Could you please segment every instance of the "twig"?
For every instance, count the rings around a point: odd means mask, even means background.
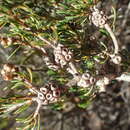
[[[43,41],[49,45],[54,49],[55,47],[55,45],[54,45],[50,42],[44,38],[39,35],[38,34],[38,38]]]
[[[114,54],[118,54],[119,50],[119,48],[117,40],[112,30],[108,24],[105,24],[104,26],[105,28],[109,33],[113,41],[114,47],[115,47]]]
[[[40,94],[42,93],[35,87],[26,79],[24,77],[23,81],[27,86],[26,87],[30,89],[28,90],[34,93],[37,94],[41,93]]]
[[[33,101],[30,100],[28,100],[22,103],[19,103],[9,108],[4,112],[7,112],[12,111],[26,104],[29,104]]]
[[[36,118],[42,105],[42,104],[40,100],[36,100],[38,104],[38,105],[34,113],[33,117]],[[35,100],[34,98],[33,100]]]

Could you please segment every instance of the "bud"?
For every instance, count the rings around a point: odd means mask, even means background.
[[[68,49],[67,48],[63,48],[61,53],[64,55],[67,55],[68,53]]]
[[[94,84],[95,82],[95,78],[93,77],[91,77],[89,81],[90,81],[90,84]]]
[[[99,87],[99,91],[102,92],[100,91],[105,91],[105,86],[109,84],[110,80],[108,79],[110,78],[104,77],[100,79],[96,82],[97,87],[98,85]]]
[[[120,64],[122,59],[121,60],[121,56],[117,55],[113,54],[115,55],[111,55],[111,61],[115,64]]]
[[[53,97],[52,92],[51,94],[50,92],[46,94],[46,98],[48,101],[52,99]]]
[[[68,55],[65,55],[65,57],[66,61],[70,61],[72,57],[69,53]]]
[[[51,69],[55,71],[59,69],[59,67],[51,62],[49,58],[48,57],[44,57],[44,61],[46,65],[47,65],[49,69]]]
[[[90,73],[84,73],[82,76],[83,80],[84,78],[85,80],[90,78],[91,77]]]
[[[18,39],[13,37],[0,37],[0,42],[2,46],[7,47],[11,45],[15,42],[19,40]]]
[[[58,88],[57,87],[55,84],[50,84],[51,90],[54,91]]]
[[[86,79],[81,78],[79,82],[77,84],[78,86],[83,87],[85,88],[90,86],[89,81],[90,80],[84,80]]]
[[[43,101],[45,99],[44,95],[42,93],[38,93],[38,98],[42,99]]]
[[[53,92],[53,96],[56,97],[60,97],[60,90],[56,89],[58,90],[54,90]]]
[[[41,89],[40,87],[40,91],[44,94],[47,94],[48,90],[47,88],[43,87]]]
[[[1,69],[1,74],[4,80],[6,80],[6,81],[14,79],[16,76],[17,78],[16,72],[18,72],[18,68],[11,64],[4,64],[3,67],[2,71]]]

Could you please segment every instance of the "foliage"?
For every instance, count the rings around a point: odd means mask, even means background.
[[[11,70],[10,71],[9,75],[5,75],[5,77],[11,75],[11,80],[10,85],[4,88],[5,91],[9,91],[8,96],[0,98],[0,114],[1,118],[7,118],[11,114],[16,120],[19,124],[17,129],[34,130],[40,130],[40,114],[39,110],[44,106],[51,107],[52,110],[57,111],[64,111],[66,102],[70,102],[80,109],[86,109],[91,103],[95,97],[96,93],[99,93],[102,88],[102,84],[99,85],[99,81],[101,76],[101,81],[105,76],[110,81],[114,79],[109,78],[109,70],[103,73],[100,68],[108,62],[112,62],[119,67],[121,63],[116,64],[114,59],[118,54],[113,53],[115,48],[116,38],[113,41],[114,33],[108,31],[105,27],[98,30],[99,33],[107,38],[112,37],[113,42],[114,46],[108,46],[107,42],[101,42],[97,39],[95,40],[91,40],[92,30],[90,22],[94,22],[90,20],[90,16],[92,12],[92,8],[100,1],[96,0],[49,0],[45,1],[39,0],[3,0],[0,4],[0,19],[1,43],[6,48],[10,48],[13,50],[10,54],[8,58],[8,63],[13,58],[13,62],[10,63],[14,65],[15,72]],[[60,94],[60,99],[56,98],[56,102],[51,102],[49,99],[47,104],[40,99],[41,88],[50,81],[54,82],[57,85],[59,85],[57,89]],[[55,60],[55,56],[54,52],[59,43],[69,52],[70,50],[73,54],[73,56],[69,62],[67,62],[65,66],[59,65]],[[81,84],[81,80],[77,81],[77,77],[81,79],[86,72],[89,75],[87,81],[87,88],[82,82]],[[126,68],[123,72],[127,71],[127,67],[127,62],[123,63],[122,61],[122,66]],[[68,68],[72,70],[76,68],[76,75],[69,71],[68,71]],[[56,70],[51,68],[52,65],[60,68]],[[105,81],[103,87],[107,85]],[[36,112],[31,112],[34,108]],[[116,77],[119,75],[113,75]],[[72,67],[74,63],[74,68]],[[4,74],[6,73],[4,69]],[[44,60],[47,59],[47,62]],[[72,66],[69,68],[68,66]],[[34,103],[35,101],[37,105]]]

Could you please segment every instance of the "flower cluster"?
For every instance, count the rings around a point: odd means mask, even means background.
[[[7,47],[5,46],[10,46],[12,43],[12,39],[11,38],[1,37],[0,38],[0,42],[2,46]]]
[[[11,64],[4,64],[3,67],[2,71],[1,69],[1,74],[4,80],[6,80],[6,81],[14,79],[16,76],[17,78],[17,76],[16,72],[18,72],[18,68]]]
[[[62,69],[67,63],[71,61],[72,57],[72,52],[65,47],[64,45],[60,44],[59,43],[55,49],[54,47],[54,50],[55,62],[61,66]]]
[[[19,43],[20,41],[21,40],[17,37],[0,37],[0,42],[3,47],[7,47],[15,43]]]
[[[48,105],[46,104],[57,102],[59,98],[61,95],[61,90],[58,85],[57,85],[54,83],[49,83],[40,88],[40,93],[38,93],[38,99],[42,100],[42,104],[44,105]]]
[[[90,21],[97,27],[103,28],[106,23],[107,19],[107,17],[104,13],[103,11],[99,11],[98,9],[94,7],[92,10],[92,13],[90,17]]]
[[[78,86],[85,87],[85,88],[90,86],[94,84],[95,82],[95,78],[90,75],[91,74],[87,72],[83,74],[77,84]]]

